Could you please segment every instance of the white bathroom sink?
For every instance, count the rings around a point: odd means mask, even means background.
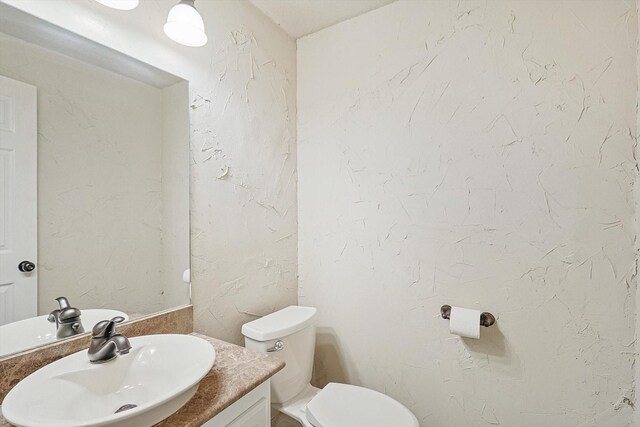
[[[21,427],[73,427],[90,426],[139,427],[150,426],[164,419],[182,407],[196,392],[200,381],[211,369],[215,360],[215,351],[211,344],[200,338],[188,335],[150,335],[130,338],[131,352],[102,364],[90,364],[86,350],[75,353],[41,368],[21,381],[11,390],[2,403],[2,413],[8,422]]]
[[[56,341],[56,325],[47,320],[48,315],[44,315],[26,319],[0,326],[0,357],[10,354],[26,350]],[[125,321],[130,318],[124,313],[116,310],[104,309],[85,309],[81,311],[81,322],[86,332],[89,332],[94,325],[100,321],[118,316],[124,317]]]

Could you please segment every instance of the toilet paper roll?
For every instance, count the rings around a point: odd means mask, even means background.
[[[450,315],[450,333],[464,337],[479,339],[480,337],[480,321],[481,311],[457,307],[452,307]]]

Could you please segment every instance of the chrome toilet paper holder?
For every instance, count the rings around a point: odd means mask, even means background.
[[[496,320],[495,316],[488,312],[482,312],[480,316],[480,325],[482,326],[489,327],[495,324]],[[451,309],[451,305],[443,305],[441,308],[441,317],[444,319],[450,319]]]

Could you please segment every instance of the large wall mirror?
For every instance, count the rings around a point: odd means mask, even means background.
[[[88,331],[98,320],[120,316],[124,321],[190,303],[188,82],[184,80],[4,5],[0,11],[0,358]]]

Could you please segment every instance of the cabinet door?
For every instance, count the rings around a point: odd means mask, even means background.
[[[269,427],[270,418],[269,402],[264,398],[261,399],[239,416],[228,424],[227,427]]]
[[[209,421],[205,423],[203,427],[270,427],[270,416],[271,412],[270,399],[270,380],[267,380],[243,397],[224,410]]]

